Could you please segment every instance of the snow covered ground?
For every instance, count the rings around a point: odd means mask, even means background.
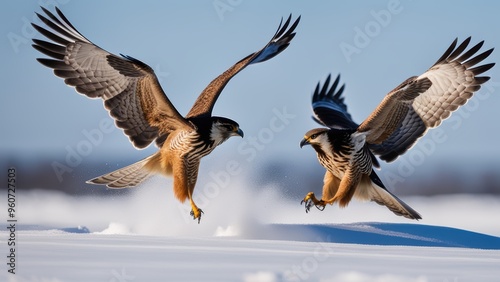
[[[200,225],[190,218],[188,205],[177,204],[163,179],[155,180],[127,195],[111,197],[86,196],[74,197],[54,192],[38,191],[17,194],[16,259],[16,274],[8,274],[9,265],[3,263],[0,281],[212,281],[499,281],[500,273],[500,198],[489,196],[453,195],[434,197],[404,197],[405,201],[422,214],[423,220],[416,222],[397,217],[385,208],[372,203],[352,202],[348,208],[328,207],[322,212],[314,209],[307,215],[299,201],[285,200],[270,187],[257,194],[241,184],[218,190],[200,190],[198,203],[205,212]],[[6,238],[10,235],[4,222],[2,226],[0,249],[4,258],[9,254]],[[7,202],[3,194],[0,202]]]
[[[19,266],[17,275],[7,275],[7,281],[222,281],[424,281],[497,281],[500,274],[500,251],[459,248],[390,246],[326,243],[319,241],[305,242],[274,240],[258,240],[227,238],[208,238],[132,235],[90,234],[75,234],[52,230],[19,232]],[[384,236],[387,241],[390,236]]]

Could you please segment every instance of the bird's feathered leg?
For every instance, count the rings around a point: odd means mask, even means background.
[[[339,187],[340,183],[340,179],[335,176],[329,171],[327,170],[324,177],[324,182],[322,194],[322,198],[319,200],[316,198],[313,192],[309,192],[301,203],[305,203],[306,212],[309,212],[310,208],[314,205],[319,210],[323,211],[326,205],[325,201],[322,199],[329,199],[333,197],[336,193]]]
[[[197,219],[199,225],[201,218],[201,216],[204,212],[199,208],[198,208],[193,199],[192,195],[194,188],[195,183],[189,183],[190,185],[188,192],[188,196],[190,201],[191,209],[190,215],[194,217],[192,218],[195,220]]]
[[[201,219],[202,210],[198,208],[194,201],[192,196],[197,179],[199,165],[199,161],[191,162],[186,158],[175,158],[173,163],[174,189],[174,193],[179,200],[179,201],[184,202],[186,198],[190,200],[191,210],[190,214],[194,220],[198,220],[199,224]]]
[[[198,169],[196,169],[196,176],[193,177],[195,178],[190,178],[188,181],[188,197],[190,201],[191,209],[190,215],[193,216],[193,220],[198,220],[198,224],[200,223],[201,217],[201,216],[204,212],[199,208],[198,208],[193,199],[193,193],[196,182],[197,175],[198,173]]]
[[[191,209],[190,215],[193,216],[193,220],[198,220],[199,225],[201,218],[202,213],[203,215],[203,211],[199,208],[197,206],[194,202],[193,197],[193,192],[196,184],[200,162],[198,160],[196,161],[192,161],[187,163],[186,166],[187,170],[186,168],[188,178],[187,182],[188,188],[188,196],[190,201]]]
[[[332,205],[336,202],[339,202],[339,207],[344,207],[348,205],[352,198],[360,181],[362,173],[361,171],[353,167],[349,167],[346,171],[339,184],[338,189],[333,197],[329,199],[323,200],[324,205],[328,204]]]

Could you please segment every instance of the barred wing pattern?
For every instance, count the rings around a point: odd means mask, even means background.
[[[410,78],[388,94],[374,111],[358,128],[358,132],[367,132],[367,142],[374,153],[380,155],[381,159],[389,162],[394,160],[409,149],[421,136],[425,135],[427,129],[436,127],[454,111],[467,102],[473,95],[490,77],[479,75],[494,67],[493,63],[476,66],[492,53],[493,48],[474,56],[484,44],[483,40],[465,52],[471,40],[470,36],[457,47],[457,38],[432,67],[420,76]]]
[[[33,27],[52,42],[37,39],[33,39],[33,48],[52,58],[42,58],[36,59],[42,64],[54,70],[54,74],[64,79],[65,83],[90,98],[103,98],[105,106],[115,120],[117,126],[123,130],[135,147],[140,148],[145,148],[162,134],[164,135],[178,128],[191,126],[178,112],[165,95],[152,69],[144,63],[129,56],[119,57],[104,50],[94,44],[77,31],[60,10],[56,7],[57,16],[42,7],[45,15],[36,14],[49,29],[32,23]],[[167,136],[162,136],[162,142]]]

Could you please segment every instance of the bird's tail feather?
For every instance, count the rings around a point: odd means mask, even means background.
[[[415,220],[421,219],[421,215],[404,202],[394,195],[385,189],[382,189],[381,187],[377,187],[371,191],[375,191],[373,192],[371,200],[381,205],[385,206],[390,210],[397,215],[405,217],[411,219],[417,219]],[[377,186],[375,183],[373,186]]]
[[[360,185],[357,190],[357,197],[361,199],[373,201],[381,205],[385,206],[390,210],[397,215],[405,217],[411,219],[421,219],[421,215],[404,202],[394,195],[387,190],[383,184],[373,170],[371,175],[363,175]]]
[[[139,184],[151,176],[154,171],[150,168],[154,166],[152,163],[156,161],[159,156],[159,152],[128,166],[103,175],[87,181],[87,183],[94,184],[105,185],[110,188],[120,189],[133,187]]]

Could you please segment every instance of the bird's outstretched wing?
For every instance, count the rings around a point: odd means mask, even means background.
[[[470,41],[470,36],[457,47],[457,38],[432,67],[420,76],[411,77],[388,94],[370,116],[359,126],[358,131],[367,133],[366,141],[370,144],[370,149],[382,159],[389,162],[394,160],[409,149],[418,139],[426,133],[427,129],[436,127],[454,111],[466,103],[468,99],[472,97],[473,93],[479,90],[482,84],[489,80],[488,76],[478,76],[493,67],[495,63],[490,63],[477,66],[492,53],[493,48],[474,56],[483,45],[483,41],[466,51],[468,45]]]
[[[331,86],[330,85],[331,75],[328,76],[322,87],[319,81],[312,97],[312,106],[314,114],[313,119],[321,125],[337,129],[356,129],[359,125],[353,121],[342,96],[345,87],[345,83],[338,89],[340,78],[339,74]]]
[[[92,98],[103,98],[105,107],[116,121],[116,125],[124,131],[136,148],[145,148],[156,139],[164,141],[166,134],[175,129],[191,125],[178,112],[165,95],[152,69],[144,63],[129,56],[119,57],[104,50],[94,44],[77,31],[60,10],[56,7],[57,16],[42,7],[45,15],[37,14],[40,19],[49,29],[33,24],[34,28],[51,41],[49,42],[33,38],[33,48],[52,58],[42,58],[36,59],[42,64],[54,70],[54,74],[64,79],[67,85],[75,87],[76,91]]]
[[[211,116],[213,108],[220,94],[231,78],[247,66],[253,64],[266,61],[274,57],[287,48],[291,41],[295,35],[294,31],[300,20],[300,15],[288,29],[292,16],[291,14],[283,25],[281,21],[277,31],[267,45],[259,51],[251,54],[239,61],[212,81],[203,91],[198,97],[190,111],[186,117],[189,118]]]

